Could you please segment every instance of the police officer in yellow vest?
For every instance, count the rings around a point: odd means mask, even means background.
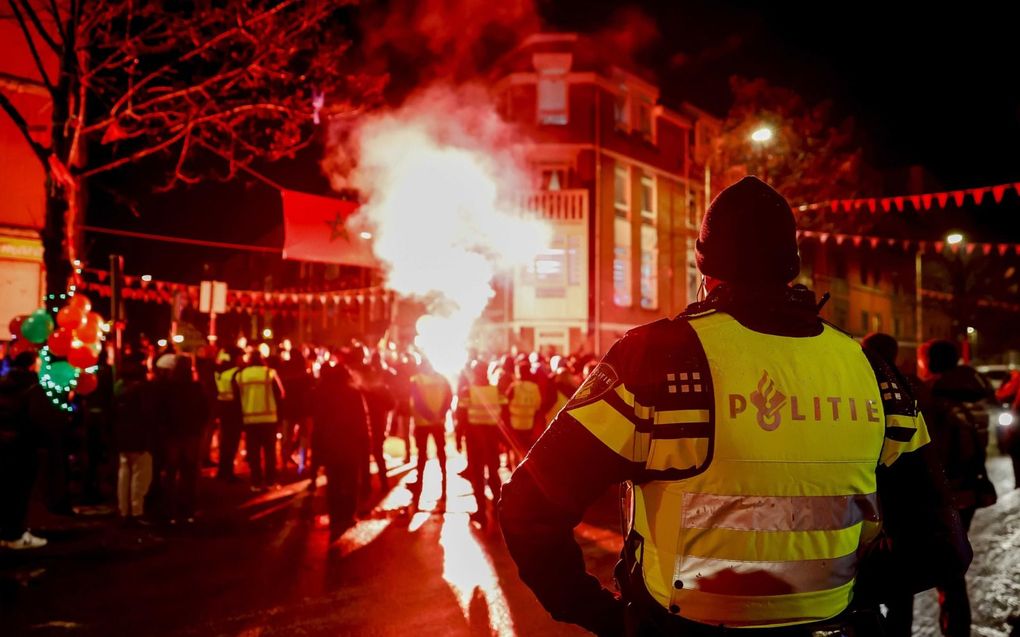
[[[507,402],[505,414],[505,420],[510,423],[511,435],[513,436],[512,453],[515,457],[514,462],[518,462],[532,445],[534,433],[539,419],[539,411],[543,401],[541,390],[532,373],[530,362],[525,358],[516,363],[514,377],[506,391]]]
[[[609,350],[530,452],[503,490],[501,520],[506,542],[524,580],[556,619],[578,624],[599,635],[739,635],[799,637],[881,634],[877,615],[856,611],[865,596],[854,587],[870,545],[924,546],[934,580],[966,569],[971,554],[946,497],[944,481],[919,450],[930,441],[925,423],[907,389],[882,360],[866,355],[853,339],[820,319],[814,294],[802,286],[788,287],[800,268],[793,212],[780,194],[751,176],[722,192],[707,211],[696,248],[708,296],[674,319],[664,319],[632,330]],[[582,554],[571,534],[586,509],[612,484],[626,484],[626,542],[615,575],[623,597],[618,598],[586,573]],[[881,532],[889,542],[871,544]]]
[[[472,486],[477,508],[471,519],[483,527],[487,524],[489,507],[485,491],[486,483],[492,492],[494,501],[499,498],[502,482],[499,474],[500,462],[499,451],[500,443],[504,438],[502,429],[505,425],[502,421],[506,398],[495,385],[490,384],[485,365],[476,360],[471,366],[469,382],[461,388],[458,396],[457,413],[458,420],[467,433],[468,478]]]
[[[252,491],[263,491],[267,484],[275,484],[277,477],[276,451],[277,433],[279,425],[278,401],[284,397],[284,388],[275,370],[267,366],[262,356],[258,351],[253,351],[248,365],[234,375],[234,386],[239,398],[247,453],[247,459],[251,469]],[[265,463],[265,472],[262,465],[263,458]]]
[[[234,377],[243,365],[242,352],[236,348],[227,348],[219,352],[214,378],[217,390],[216,415],[219,425],[219,458],[217,479],[231,481],[235,479],[234,464],[239,445],[241,433],[241,418],[240,402],[234,387]]]
[[[444,495],[447,483],[445,423],[451,407],[453,396],[449,381],[434,370],[428,360],[423,360],[419,366],[416,374],[411,377],[410,406],[417,457],[417,480],[407,484],[417,489],[420,494],[428,452],[428,440],[431,435],[436,448],[437,458],[442,477],[442,490]]]

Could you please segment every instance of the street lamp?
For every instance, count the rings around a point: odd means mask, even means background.
[[[915,288],[916,292],[915,301],[915,321],[917,348],[923,343],[922,315],[922,254],[920,249],[918,249],[915,256]],[[964,243],[967,238],[961,232],[955,231],[946,235],[944,240],[947,245],[953,246],[957,246]],[[960,302],[959,297],[963,293],[959,290],[955,289],[957,287],[954,283],[954,302]],[[973,328],[968,328],[968,334],[972,334]],[[965,357],[969,359],[969,351],[964,353]]]
[[[772,128],[766,125],[762,125],[751,133],[750,139],[759,147],[762,174],[761,176],[764,181],[768,182],[768,171],[766,149],[767,144],[771,141],[774,135]]]
[[[964,240],[964,235],[958,232],[954,232],[946,235],[946,243],[950,245],[956,245],[961,244]]]
[[[750,137],[752,141],[762,144],[766,143],[773,138],[773,132],[771,128],[767,126],[761,126],[753,132]]]

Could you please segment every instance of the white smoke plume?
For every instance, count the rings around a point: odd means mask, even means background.
[[[361,220],[373,229],[375,253],[387,270],[387,286],[400,294],[425,301],[429,311],[418,321],[416,344],[440,372],[452,379],[464,365],[473,329],[494,293],[493,283],[499,272],[531,262],[548,241],[549,229],[541,222],[521,215],[520,205],[531,184],[521,158],[522,147],[511,126],[500,118],[485,91],[476,87],[447,88],[433,87],[412,97],[402,107],[365,117],[351,134],[345,151],[349,156],[334,164],[355,166],[348,179],[333,174],[334,182],[359,189],[362,196]]]

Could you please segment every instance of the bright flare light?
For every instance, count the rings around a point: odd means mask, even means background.
[[[976,331],[976,329],[974,327],[968,326],[966,329],[967,334],[970,335],[974,334]]]
[[[961,233],[952,233],[946,236],[946,242],[950,245],[956,245],[961,243],[965,240]]]
[[[372,239],[372,233],[367,231],[363,231],[360,233],[360,237],[365,240],[369,240]]]
[[[177,334],[172,337],[172,341],[175,343],[179,344],[184,342],[185,338],[182,334]]]
[[[520,153],[523,148],[510,127],[502,121],[485,93],[473,89],[432,89],[413,98],[400,109],[371,117],[352,135],[353,147],[340,152],[353,152],[357,167],[349,180],[335,173],[335,186],[354,185],[367,198],[359,213],[373,230],[375,255],[386,265],[389,289],[424,301],[428,311],[417,323],[416,343],[439,372],[452,379],[465,364],[473,329],[494,293],[493,282],[499,273],[530,263],[549,241],[548,225],[522,215],[519,202],[530,186]]]
[[[161,348],[165,348],[169,342],[165,339],[159,339],[157,342],[157,346]]]
[[[265,328],[262,333],[263,337],[267,339],[272,338],[273,334],[272,330],[268,328]]]
[[[766,126],[762,126],[753,132],[751,136],[752,141],[760,143],[764,143],[769,141],[773,138],[773,133],[772,129]]]
[[[1014,418],[1012,413],[1008,411],[1004,411],[998,415],[998,425],[1004,427],[1008,427],[1012,425],[1014,421]]]

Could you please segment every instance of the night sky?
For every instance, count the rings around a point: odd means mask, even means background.
[[[636,5],[651,18],[662,37],[636,58],[655,67],[663,83],[665,98],[690,101],[723,115],[729,104],[728,77],[733,74],[764,77],[775,84],[793,88],[810,100],[832,99],[841,114],[854,116],[865,141],[868,160],[879,170],[911,164],[923,164],[944,188],[978,186],[1020,179],[1020,55],[1017,48],[1016,21],[1003,10],[968,8],[966,2],[940,7],[934,4],[860,2],[848,3],[743,2],[734,0],[643,1]],[[596,30],[619,21],[620,4],[603,0],[548,0],[539,5],[546,20],[565,29]]]
[[[934,179],[931,189],[965,188],[1020,180],[1020,57],[1016,50],[1015,22],[1001,12],[927,7],[891,9],[873,2],[857,2],[835,13],[830,2],[805,5],[727,0],[650,1],[627,5],[605,0],[535,0],[547,29],[593,33],[632,26],[641,44],[633,53],[635,62],[653,70],[660,79],[664,102],[675,104],[687,100],[723,117],[730,104],[729,76],[764,77],[773,84],[794,89],[810,101],[833,100],[837,116],[854,116],[868,163],[883,172],[912,164],[923,165]],[[137,186],[146,182],[130,170],[104,180],[92,194],[92,223],[143,231],[272,245],[281,242],[278,195],[259,181],[244,176],[229,185],[214,181],[161,194]],[[984,205],[981,211],[948,211],[930,218],[938,227],[912,229],[934,236],[951,227],[969,232],[977,240],[1020,241],[1020,200],[1010,195],[1002,206]],[[287,165],[259,166],[261,170],[288,187],[308,190],[322,185],[318,149]],[[92,235],[88,246],[93,254],[128,248],[122,240]],[[132,257],[133,269],[149,269],[159,275],[161,249]],[[173,267],[178,278],[200,276],[201,260],[188,258]],[[125,198],[137,201],[136,217],[124,204]],[[877,196],[903,194],[892,191],[864,194]],[[206,251],[212,261],[226,254]]]

